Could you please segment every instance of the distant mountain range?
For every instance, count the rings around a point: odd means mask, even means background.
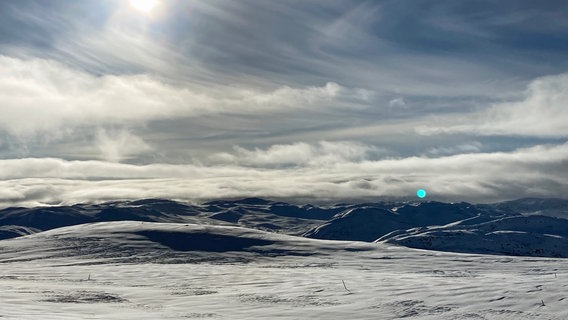
[[[28,208],[9,208],[0,210],[0,239],[19,237],[57,228],[89,223],[117,221],[132,221],[237,226],[308,238],[334,240],[350,240],[387,243],[422,249],[469,253],[496,254],[568,258],[568,199],[523,199],[492,204],[444,203],[431,201],[421,202],[385,202],[354,204],[339,204],[330,206],[298,205],[256,198],[238,200],[220,200],[194,205],[161,199],[152,199],[66,206]]]

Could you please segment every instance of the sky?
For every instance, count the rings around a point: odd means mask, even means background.
[[[485,203],[527,197],[567,197],[568,181],[568,1],[533,1],[393,0],[389,1],[321,0],[300,1],[228,0],[20,0],[0,2],[0,207],[68,204],[144,198],[164,198],[196,202],[220,198],[261,197],[297,202],[378,201],[386,199],[415,200],[418,188],[428,191],[427,200]]]

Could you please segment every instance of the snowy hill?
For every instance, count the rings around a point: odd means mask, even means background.
[[[38,229],[27,227],[18,226],[12,225],[6,225],[4,226],[0,226],[0,240],[7,239],[24,236],[40,232],[40,230]]]
[[[14,320],[50,319],[57,320],[82,319],[146,320],[163,319],[330,319],[411,319],[422,320],[445,319],[505,319],[526,320],[541,319],[562,320],[568,318],[568,297],[565,290],[568,285],[567,260],[461,254],[419,250],[381,243],[317,240],[272,233],[242,227],[129,221],[92,223],[60,228],[0,242],[0,318]],[[518,225],[509,220],[508,226]]]
[[[323,255],[330,252],[336,253],[340,251],[351,252],[371,250],[375,248],[370,244],[334,241],[320,242],[304,238],[272,233],[246,228],[230,226],[219,226],[191,224],[121,221],[92,223],[55,229],[0,242],[0,258],[3,262],[24,260],[31,261],[39,257],[37,252],[44,252],[42,258],[51,258],[72,257],[92,260],[112,258],[115,263],[141,262],[148,263],[193,263],[204,262],[227,263],[250,261],[258,261],[263,257],[285,256],[287,255],[300,256]],[[9,259],[2,252],[10,252],[9,248],[17,248],[17,256]]]
[[[401,204],[389,210],[383,207],[374,205],[362,205],[335,215],[333,219],[305,233],[304,236],[319,239],[327,239],[373,241],[389,233],[399,230],[405,230],[418,227],[435,226],[458,222],[463,224],[488,221],[508,215],[490,210],[481,210],[470,204],[465,203],[451,204],[435,202],[424,202],[416,204]]]
[[[388,202],[353,204],[340,204],[322,207],[306,204],[298,205],[256,198],[247,198],[239,200],[218,200],[200,204],[190,204],[161,199],[149,199],[133,201],[119,201],[107,203],[33,208],[8,208],[0,211],[0,238],[10,238],[63,227],[97,222],[126,221],[193,224],[208,226],[237,226],[281,234],[298,235],[314,239],[364,241],[371,242],[375,240],[417,248],[460,252],[567,257],[564,247],[566,235],[561,230],[568,230],[566,220],[535,216],[539,212],[561,212],[566,200],[552,199],[526,199],[490,205],[477,205],[466,203],[444,203],[431,201],[419,202]]]
[[[27,208],[7,208],[0,211],[0,226],[19,226],[41,231],[62,227],[95,222],[120,221],[166,222],[175,223],[192,223],[208,225],[235,225],[282,233],[298,235],[323,222],[345,209],[344,207],[329,207],[323,208],[310,205],[304,205],[300,206],[254,198],[232,201],[215,201],[196,205],[161,199],[149,199],[133,201],[121,201],[98,204],[79,204],[71,206],[62,206]],[[12,233],[13,237],[20,234]]]
[[[558,199],[552,198],[548,199],[532,198],[524,198],[521,199],[493,204],[492,207],[502,210],[506,210],[524,215],[542,215],[568,219],[568,199]]]
[[[396,215],[390,211],[384,209],[372,208],[353,208],[339,214],[330,221],[314,228],[303,235],[309,238],[322,239],[353,240],[360,241],[372,241],[385,234],[395,230],[408,228],[410,225],[401,219],[397,219]]]
[[[387,235],[377,240],[377,242],[396,244],[416,248],[434,250],[457,252],[528,256],[559,257],[568,258],[568,220],[542,216],[532,216],[528,217],[510,217],[475,225],[462,225],[458,224],[440,227],[417,228],[394,234]]]
[[[455,252],[568,258],[568,220],[543,216],[525,216],[500,208],[495,210],[482,206],[477,207],[466,203],[450,204],[434,202],[427,202],[419,204],[405,205],[388,210],[369,207],[348,210],[328,222],[314,228],[304,234],[308,238],[371,241],[401,245],[413,248]]]

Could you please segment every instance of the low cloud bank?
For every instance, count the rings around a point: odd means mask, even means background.
[[[413,199],[416,188],[424,188],[428,191],[430,200],[486,202],[532,196],[545,197],[564,197],[568,190],[568,143],[557,145],[545,145],[522,149],[507,153],[475,153],[441,157],[414,157],[394,159],[368,160],[374,150],[361,144],[345,142],[338,143],[323,142],[313,145],[300,143],[253,150],[238,148],[211,163],[179,165],[163,164],[137,165],[95,161],[69,161],[51,158],[0,160],[0,206],[53,204],[87,202],[158,197],[188,201],[255,196],[300,201],[320,202],[377,200],[388,198]],[[286,157],[282,155],[303,151],[311,160],[307,162],[304,156]],[[340,147],[344,150],[329,161],[330,150]]]

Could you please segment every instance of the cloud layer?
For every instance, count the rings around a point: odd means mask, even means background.
[[[94,161],[69,161],[58,159],[21,159],[0,161],[0,187],[3,206],[71,203],[159,197],[190,201],[253,196],[318,202],[378,200],[386,198],[413,199],[415,191],[420,188],[428,189],[429,199],[449,201],[493,201],[531,196],[548,197],[562,197],[568,190],[568,144],[534,147],[507,153],[482,153],[431,158],[423,157],[412,157],[400,159],[367,160],[368,154],[374,152],[373,148],[347,142],[337,143],[321,142],[317,146],[300,143],[284,146],[274,146],[265,150],[248,150],[239,148],[223,157],[231,162],[226,164],[177,165],[155,164],[142,166]],[[300,155],[309,154],[310,162]]]

